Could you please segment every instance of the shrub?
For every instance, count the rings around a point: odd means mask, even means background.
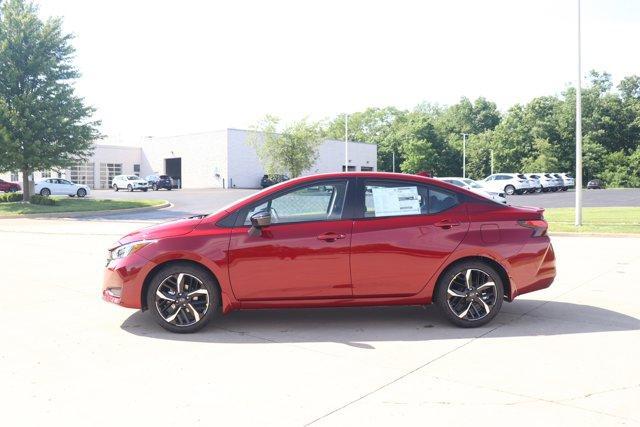
[[[56,205],[57,203],[56,199],[53,199],[47,196],[44,196],[36,194],[31,196],[30,201],[31,204],[44,205],[50,206],[52,205]]]
[[[0,203],[17,202],[21,201],[23,197],[22,193],[17,193],[13,192],[15,193],[10,193],[0,194]]]

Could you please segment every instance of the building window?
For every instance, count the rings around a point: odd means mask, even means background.
[[[69,179],[74,183],[86,185],[93,189],[95,188],[94,175],[94,163],[83,163],[74,165],[69,169]]]
[[[44,178],[50,178],[51,176],[51,171],[41,171],[41,177]]]
[[[113,177],[120,175],[122,175],[122,163],[100,163],[100,188],[105,189],[111,188],[112,182]]]
[[[367,166],[361,166],[360,169],[362,171],[366,171],[368,172],[373,171],[373,167]]]
[[[140,176],[140,164],[134,164],[133,171],[134,169],[134,173],[136,176]]]
[[[351,165],[348,166],[348,171],[356,171],[356,167]],[[345,166],[343,164],[342,166],[342,172],[346,171],[345,170]]]
[[[14,182],[18,182],[19,181],[19,177],[18,172],[11,172],[10,179],[10,181]]]

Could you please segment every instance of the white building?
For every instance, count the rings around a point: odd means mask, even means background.
[[[248,143],[249,130],[228,129],[220,131],[167,137],[145,137],[135,146],[126,146],[96,143],[93,155],[85,162],[63,171],[34,172],[34,178],[36,182],[45,177],[54,176],[64,177],[74,182],[88,185],[95,189],[109,189],[114,176],[122,174],[134,174],[144,177],[153,173],[169,175],[178,180],[183,188],[257,188],[264,173],[264,169],[253,146]],[[344,160],[344,141],[327,140],[319,147],[317,160],[314,166],[303,174],[310,174],[341,171],[345,169]],[[349,142],[349,171],[377,171],[377,148],[375,144]],[[0,174],[0,178],[21,183],[21,174]]]

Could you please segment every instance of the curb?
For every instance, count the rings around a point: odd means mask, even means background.
[[[59,212],[35,214],[4,215],[0,215],[0,219],[16,219],[25,218],[29,219],[46,218],[79,218],[100,215],[118,214],[127,213],[134,213],[157,210],[173,206],[168,201],[160,205],[136,208],[114,209],[110,210],[92,211],[70,212]]]
[[[583,233],[573,232],[549,232],[548,235],[554,237],[554,236],[563,237],[599,237],[622,238],[640,238],[640,234],[624,233],[601,233],[587,232]]]

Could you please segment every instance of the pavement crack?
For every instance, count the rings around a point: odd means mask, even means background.
[[[311,425],[336,413],[370,396],[387,387],[400,381],[410,375],[451,354],[487,335],[491,333],[504,325],[502,323],[478,336],[473,338],[458,346],[434,358],[388,382],[368,392],[325,414],[304,425]]]

